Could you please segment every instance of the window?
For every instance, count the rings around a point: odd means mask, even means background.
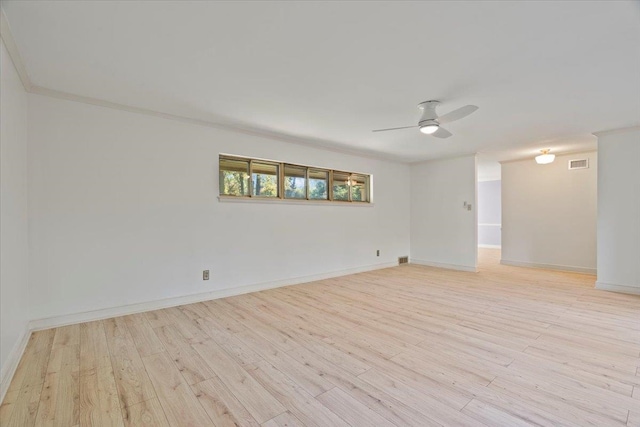
[[[249,192],[250,188],[249,183],[249,160],[222,158],[221,156],[220,161],[219,181],[220,193],[222,195],[235,196],[249,196]]]
[[[250,161],[252,190],[251,195],[259,197],[279,197],[278,175],[279,165],[277,164],[265,163],[257,161]]]
[[[346,172],[333,171],[333,200],[340,201],[365,202],[369,202],[369,176],[361,174],[354,174]]]
[[[353,202],[367,203],[371,202],[370,175],[270,161],[233,156],[220,155],[219,162],[219,196],[303,200]]]
[[[309,169],[309,199],[316,200],[328,200],[328,193],[329,171],[325,170],[313,169]]]
[[[345,172],[340,172],[334,171],[333,176],[333,185],[332,190],[333,196],[333,200],[340,201],[349,201],[349,174]]]
[[[284,194],[285,198],[303,199],[307,199],[306,186],[306,180],[307,168],[299,166],[289,165],[285,165],[284,170]]]
[[[352,174],[350,182],[351,200],[355,202],[368,202],[368,193],[369,195],[368,186],[368,176],[364,175],[356,174]]]

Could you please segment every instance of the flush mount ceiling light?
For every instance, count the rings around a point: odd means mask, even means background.
[[[539,164],[549,164],[553,162],[555,158],[555,154],[549,154],[550,149],[545,149],[541,150],[541,154],[535,157],[535,161]]]

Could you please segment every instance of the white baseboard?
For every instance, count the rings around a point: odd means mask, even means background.
[[[248,285],[209,292],[183,296],[129,305],[95,310],[91,311],[39,319],[30,321],[19,343],[14,347],[0,373],[0,403],[3,400],[21,358],[26,348],[31,332],[46,329],[131,314],[204,301],[249,293],[280,287],[300,284],[353,274],[398,266],[397,262],[383,263],[306,276]]]
[[[636,295],[640,295],[640,286],[633,286],[627,285],[613,284],[596,281],[595,288],[601,290],[614,292],[621,293]]]
[[[104,319],[193,303],[238,295],[280,287],[299,284],[374,270],[398,266],[397,262],[389,262],[319,274],[254,284],[183,296],[134,304],[95,310],[34,320],[29,323],[29,329],[33,331]]]
[[[10,384],[29,340],[31,332],[27,327],[23,333],[19,341],[14,346],[3,366],[0,372],[0,403],[3,401]]]
[[[496,245],[482,244],[478,244],[478,247],[481,248],[499,249],[501,249],[501,245]]]
[[[549,264],[536,263],[517,261],[501,259],[500,263],[504,265],[514,266],[521,267],[536,268],[554,270],[572,272],[584,274],[595,275],[597,271],[595,268],[580,267],[572,266]]]
[[[477,267],[468,266],[464,265],[451,264],[435,262],[416,259],[411,258],[409,263],[428,266],[460,271],[471,272],[476,272],[478,271]]]

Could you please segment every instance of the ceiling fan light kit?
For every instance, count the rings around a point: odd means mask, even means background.
[[[548,164],[552,163],[555,159],[555,155],[554,154],[550,154],[550,149],[542,149],[544,150],[540,150],[542,154],[539,155],[535,157],[535,159],[536,163],[541,164]]]
[[[424,133],[429,135],[434,133],[438,130],[439,126],[437,122],[433,121],[429,123],[420,124],[420,129],[419,127],[420,132]]]
[[[418,128],[421,133],[434,136],[440,138],[447,138],[453,135],[448,131],[440,126],[441,124],[455,121],[467,116],[476,111],[478,106],[468,105],[460,108],[439,117],[436,112],[436,108],[441,102],[434,100],[419,103],[418,108],[423,111],[417,126],[410,126],[372,130],[376,132],[414,128]]]

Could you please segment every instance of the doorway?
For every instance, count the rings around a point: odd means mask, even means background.
[[[501,166],[499,162],[479,156],[477,170],[477,202],[478,258],[480,261],[485,260],[496,260],[499,264],[502,238],[501,234],[502,224],[502,208],[501,191],[502,187],[501,174]]]

